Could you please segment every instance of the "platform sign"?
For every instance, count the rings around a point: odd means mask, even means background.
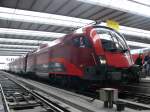
[[[0,56],[0,69],[8,69],[8,63],[12,62],[13,61],[17,58],[19,57],[17,56]]]
[[[107,27],[113,28],[114,29],[118,31],[119,29],[119,23],[113,20],[107,20]]]

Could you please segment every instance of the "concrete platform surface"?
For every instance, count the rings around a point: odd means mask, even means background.
[[[141,78],[140,82],[150,82],[150,76],[145,77],[147,78]]]

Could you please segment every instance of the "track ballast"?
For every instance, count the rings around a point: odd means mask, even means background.
[[[40,95],[33,90],[31,90],[9,78],[3,74],[1,74],[0,77],[0,83],[1,95],[3,102],[5,112],[18,111],[26,110],[28,112],[28,111],[45,112],[70,112],[66,109],[61,107],[57,104],[51,101]]]

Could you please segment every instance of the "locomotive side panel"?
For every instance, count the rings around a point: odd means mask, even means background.
[[[88,66],[89,67],[94,66],[96,62],[93,61],[96,61],[93,56],[94,52],[94,51],[91,44],[89,42],[87,37],[83,35],[73,35],[73,37],[70,36],[66,41],[62,42],[61,43],[57,45],[52,47],[51,50],[50,58],[50,62],[53,62],[52,66],[50,66],[50,67],[54,68],[49,70],[51,70],[50,73],[62,74],[67,75],[65,74],[78,77],[83,78],[83,77],[85,73],[85,68],[86,70]],[[56,68],[56,64],[58,65]]]
[[[28,54],[27,61],[26,72],[29,73],[35,73],[35,63],[36,57],[35,53],[30,53],[32,54]]]
[[[80,76],[82,74],[80,70],[79,69],[76,65],[78,61],[77,56],[78,55],[80,54],[75,53],[75,50],[67,44],[60,44],[55,46],[54,46],[51,48],[49,62],[50,60],[50,74],[54,73],[58,74],[67,75],[75,75]],[[72,63],[73,61],[74,59],[76,63]]]
[[[16,73],[20,73],[20,58],[19,58],[15,60],[14,65],[14,70]]]
[[[23,58],[20,58],[20,64],[19,62],[20,66],[20,72],[23,73],[25,72],[25,66],[24,68],[25,64],[25,57],[21,57]]]
[[[49,53],[48,49],[44,50],[40,50],[42,51],[36,53],[36,60],[35,64],[36,62],[35,66],[36,72],[35,71],[36,75],[43,77],[47,77],[46,78],[48,77],[49,69]]]

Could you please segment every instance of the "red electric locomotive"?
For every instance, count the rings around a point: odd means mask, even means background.
[[[119,80],[123,78],[121,77],[126,77],[138,80],[138,76],[136,73],[136,68],[137,68],[134,64],[129,48],[123,36],[116,31],[110,28],[102,26],[97,25],[93,25],[91,26],[87,26],[83,28],[81,28],[75,31],[74,32],[63,37],[55,40],[50,43],[49,46],[43,48],[31,53],[29,53],[24,57],[26,61],[26,65],[24,65],[25,69],[21,71],[25,71],[29,73],[35,74],[38,76],[45,77],[53,79],[57,78],[66,79],[75,79],[73,78],[81,79],[89,81],[100,81],[110,79],[115,80]],[[19,65],[14,65],[17,66],[21,66]]]

